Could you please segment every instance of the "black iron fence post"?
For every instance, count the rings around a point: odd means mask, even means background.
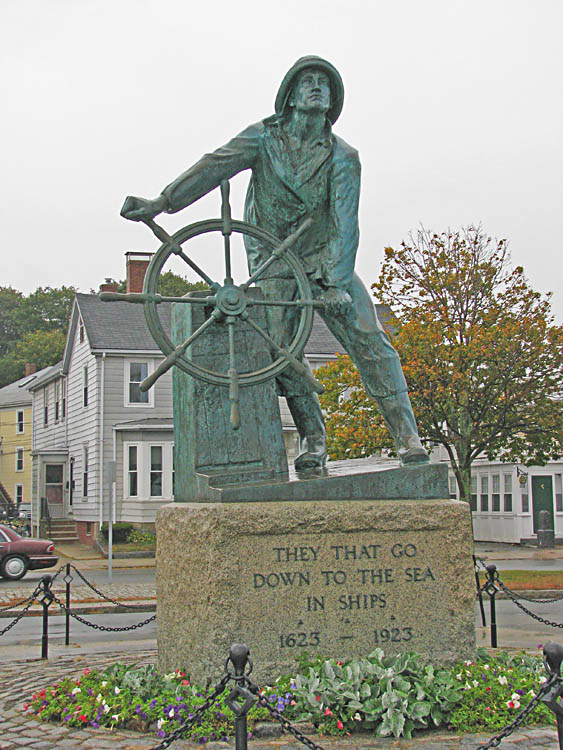
[[[497,567],[493,564],[486,565],[487,577],[487,581],[483,588],[489,596],[490,600],[491,637],[491,647],[496,648],[498,644],[497,637],[496,606],[495,599],[498,589],[496,582],[498,576]]]
[[[225,665],[226,673],[229,674],[228,665],[230,661],[234,668],[234,675],[230,675],[236,685],[224,701],[235,714],[235,750],[247,750],[248,731],[247,726],[247,712],[258,699],[245,686],[248,674],[252,671],[252,662],[249,649],[245,644],[232,644],[229,655]],[[248,672],[244,671],[248,665]]]
[[[563,750],[563,705],[560,704],[559,700],[563,695],[563,681],[561,677],[561,664],[563,660],[563,646],[554,642],[550,641],[543,647],[544,661],[545,667],[549,674],[549,678],[553,680],[553,684],[542,700],[555,714],[557,725],[559,746],[560,750]]]
[[[476,556],[473,555],[474,568],[477,590],[477,594],[479,603],[483,627],[486,627],[486,622],[485,613],[482,594],[482,590],[480,586],[479,573],[478,565]]]
[[[43,608],[42,625],[42,644],[41,659],[48,659],[48,609],[53,600],[53,596],[51,589],[52,575],[47,574],[42,576],[40,582],[41,589],[39,597],[40,602]]]
[[[66,600],[65,623],[65,645],[68,646],[70,641],[70,616],[69,612],[70,608],[71,590],[71,585],[72,577],[70,573],[71,564],[67,562],[66,567],[65,583],[66,585]]]

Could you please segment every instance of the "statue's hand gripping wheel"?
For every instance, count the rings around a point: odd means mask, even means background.
[[[213,385],[228,386],[231,405],[230,421],[234,429],[240,428],[239,388],[258,384],[277,376],[290,366],[309,382],[316,393],[324,390],[299,360],[312,328],[314,307],[323,303],[313,299],[307,277],[298,259],[291,251],[292,245],[311,224],[311,219],[304,220],[295,232],[281,242],[268,232],[249,223],[232,220],[229,199],[229,184],[226,180],[221,183],[222,206],[220,219],[212,219],[191,224],[170,235],[152,219],[143,219],[162,244],[153,257],[145,275],[143,293],[126,293],[102,292],[99,297],[105,301],[125,301],[143,304],[147,324],[154,339],[165,356],[165,360],[139,385],[142,391],[148,390],[158,378],[175,365],[194,377]],[[158,305],[163,302],[171,302],[212,307],[211,315],[180,345],[174,346],[164,329],[158,314]],[[205,368],[192,362],[186,355],[186,350],[212,325],[228,325],[229,361],[225,373]],[[157,291],[159,275],[170,255],[178,255],[209,287],[209,294],[205,296],[162,296]],[[223,284],[213,280],[183,251],[183,246],[189,239],[211,232],[220,232],[224,239],[225,275]],[[234,328],[239,321],[244,321],[267,342],[275,358],[270,364],[256,371],[238,372],[236,368]],[[254,305],[296,307],[300,313],[295,335],[287,349],[277,345],[266,330],[256,323],[248,313],[247,308]],[[236,286],[232,277],[230,240],[233,232],[251,236],[272,252],[244,283]],[[284,261],[297,283],[297,295],[294,300],[258,299],[248,294],[249,287],[261,279],[270,266],[276,261]]]

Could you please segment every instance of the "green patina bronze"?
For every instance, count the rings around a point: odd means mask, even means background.
[[[369,395],[376,399],[404,464],[426,463],[429,457],[421,446],[399,358],[376,317],[370,294],[353,270],[359,241],[358,210],[360,187],[360,163],[357,151],[331,131],[342,109],[344,90],[340,75],[329,62],[313,55],[299,59],[284,77],[276,98],[274,115],[248,127],[222,147],[206,155],[165,188],[155,200],[127,197],[121,214],[130,220],[146,222],[164,244],[156,255],[142,296],[150,326],[166,357],[155,377],[173,365],[212,384],[230,386],[231,422],[237,427],[238,387],[275,376],[278,394],[285,396],[301,439],[301,450],[295,464],[298,469],[322,468],[326,461],[326,432],[314,381],[302,356],[314,305],[358,367]],[[177,302],[208,306],[211,311],[190,334],[176,314],[174,344],[162,331],[157,314],[156,275],[171,252],[181,256],[212,288],[206,300],[183,299]],[[191,226],[170,237],[153,220],[160,212],[176,213],[220,185],[223,193],[222,219]],[[186,256],[181,245],[192,235],[219,230],[224,236],[226,272],[224,284],[216,283]],[[268,344],[274,362],[256,372],[239,374],[235,360],[234,323],[243,322]],[[225,322],[227,373],[203,371],[186,355],[196,337],[205,337],[214,322]],[[233,230],[243,232],[251,277],[247,283],[237,287],[231,279],[229,238]],[[244,223],[231,222],[227,181],[242,170],[252,170],[245,204]],[[265,327],[252,321],[248,291],[251,282],[261,290]]]

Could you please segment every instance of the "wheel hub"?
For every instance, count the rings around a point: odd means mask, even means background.
[[[218,309],[226,315],[234,316],[238,316],[246,309],[247,303],[244,291],[235,285],[230,284],[222,287],[216,292],[216,305]]]
[[[11,558],[7,563],[6,567],[6,571],[12,576],[20,574],[23,568],[23,560],[16,558]]]

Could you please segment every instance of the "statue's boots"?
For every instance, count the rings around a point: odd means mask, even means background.
[[[287,403],[300,437],[300,451],[294,463],[296,470],[301,471],[325,467],[327,458],[326,441],[326,430],[317,394],[312,394],[305,396],[287,397]]]
[[[424,464],[429,462],[429,457],[420,440],[417,427],[409,397],[407,391],[391,397],[378,398],[377,402],[385,422],[393,437],[398,455],[403,465],[416,464]]]

